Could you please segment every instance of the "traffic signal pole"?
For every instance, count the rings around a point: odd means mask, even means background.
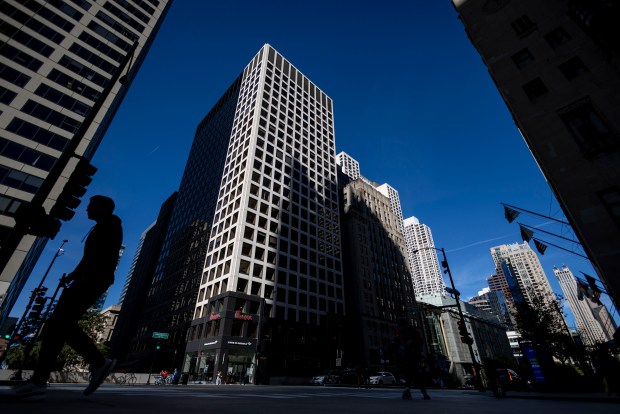
[[[134,42],[131,48],[128,52],[97,100],[92,107],[71,140],[70,140],[60,156],[56,161],[41,186],[35,194],[29,204],[34,209],[40,209],[50,194],[56,183],[73,157],[79,157],[75,152],[78,146],[81,142],[97,116],[114,87],[119,80],[125,68],[132,59],[139,42]],[[3,242],[0,251],[0,274],[3,273],[11,258],[29,229],[29,223],[22,220],[16,220],[15,225],[7,237]],[[0,309],[1,313],[5,309]]]
[[[444,248],[436,249],[442,252],[443,257],[442,266],[444,266],[448,275],[455,298],[457,308],[459,317],[459,321],[462,325],[467,339],[466,345],[468,346],[469,354],[473,364],[474,376],[476,383],[476,388],[480,391],[484,391],[484,387],[480,375],[480,365],[477,361],[472,344],[473,340],[470,339],[474,338],[467,332],[466,324],[460,303],[459,294],[458,290],[456,290],[445,252]]]
[[[61,244],[56,253],[52,259],[47,269],[38,285],[32,292],[28,303],[23,314],[14,330],[10,333],[10,337],[7,344],[7,350],[0,357],[0,365],[8,353],[10,347],[14,342],[15,335],[20,331],[21,327],[26,319],[27,314],[30,310],[35,299],[43,287],[43,284],[51,269],[55,261],[64,251],[62,248],[68,240],[63,240],[62,244]]]

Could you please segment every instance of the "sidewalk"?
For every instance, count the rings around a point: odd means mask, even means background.
[[[620,403],[620,395],[613,395],[609,396],[602,392],[567,393],[555,392],[527,392],[507,391],[505,398],[529,399],[548,400],[573,401],[588,402],[611,403]],[[490,391],[486,391],[485,394],[492,398],[494,398]],[[473,393],[482,394],[481,392],[473,390],[469,392]]]

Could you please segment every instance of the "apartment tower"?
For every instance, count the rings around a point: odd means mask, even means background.
[[[420,300],[425,296],[445,296],[445,284],[443,280],[431,231],[429,227],[419,222],[417,218],[412,216],[404,220],[404,235],[406,242],[407,250],[407,254],[411,270],[412,278],[416,299]]]
[[[6,239],[15,224],[14,216],[17,209],[22,203],[31,201],[56,161],[72,139],[80,139],[75,154],[90,160],[99,146],[108,127],[128,89],[128,83],[113,85],[110,93],[85,134],[79,137],[74,136],[106,88],[136,41],[138,43],[127,75],[129,80],[136,75],[171,4],[171,0],[115,1],[96,0],[82,1],[57,0],[49,1],[23,0],[5,0],[0,3],[0,150],[0,243]],[[48,239],[25,235],[0,275],[0,325],[10,312]],[[44,203],[44,207],[49,210],[76,164],[70,162]]]

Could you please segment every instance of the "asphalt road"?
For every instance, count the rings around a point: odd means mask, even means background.
[[[0,399],[0,413],[35,414],[108,413],[113,414],[136,413],[210,413],[233,414],[269,413],[322,414],[339,413],[374,414],[387,413],[391,414],[412,413],[453,414],[457,413],[546,414],[560,412],[564,414],[580,414],[593,411],[599,414],[618,414],[620,406],[616,403],[570,400],[566,399],[508,398],[497,399],[486,393],[464,390],[429,390],[432,400],[424,401],[417,390],[413,394],[413,400],[401,400],[402,389],[382,388],[369,389],[298,386],[244,386],[238,385],[136,386],[104,385],[94,394],[88,397],[82,396],[83,384],[54,384],[49,387],[46,400],[39,402],[13,402]]]

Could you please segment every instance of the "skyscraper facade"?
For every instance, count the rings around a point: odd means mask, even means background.
[[[369,180],[361,177],[346,183],[342,180],[338,182],[342,185],[342,222],[343,264],[347,320],[345,324],[347,328],[343,343],[345,359],[344,364],[352,366],[378,366],[382,364],[382,359],[387,359],[397,327],[397,319],[408,314],[416,302],[408,264],[405,243],[401,230],[402,218],[394,214],[390,198],[386,196]]]
[[[327,329],[337,332],[338,326],[328,315],[344,315],[344,304],[332,100],[270,45],[264,45],[225,94],[199,125],[179,192],[179,199],[171,223],[169,238],[189,220],[202,223],[208,242],[202,256],[183,370],[211,376],[216,371],[248,377],[250,381],[265,381],[265,377],[291,372],[310,372],[316,370],[329,349]],[[166,256],[174,255],[175,243],[165,242],[157,278],[166,278]]]
[[[512,1],[452,0],[466,29],[468,37],[478,51],[525,141],[599,276],[604,282],[617,308],[620,304],[620,278],[617,271],[620,253],[620,95],[609,92],[620,90],[620,30],[617,21],[620,14],[620,4],[616,1],[593,0],[589,1],[557,0],[548,1],[528,0]]]
[[[577,284],[575,277],[568,267],[564,265],[561,269],[554,267],[553,271],[557,278],[571,309],[574,316],[577,330],[584,344],[590,346],[606,342],[613,338],[607,332],[613,332],[613,328],[605,330],[603,326],[596,316],[599,313],[594,310],[604,305],[598,305],[586,298],[579,299]]]
[[[130,80],[137,73],[171,4],[171,0],[147,0],[135,2],[94,0],[86,1],[55,0],[43,2],[6,0],[0,3],[0,135],[0,243],[6,238],[15,224],[14,216],[17,209],[22,203],[31,201],[46,178],[53,165],[71,140],[80,139],[75,154],[90,160],[100,144],[106,131],[128,88],[120,83],[113,86],[101,110],[84,135],[76,138],[76,133],[103,92],[136,42],[137,47],[133,55],[133,63],[127,74]],[[47,240],[25,235],[0,276],[0,324],[9,313],[38,258]],[[55,186],[44,204],[46,210],[52,206],[66,179],[62,178]],[[69,177],[75,164],[69,164],[62,176]]]
[[[429,227],[419,222],[417,218],[412,216],[404,220],[404,233],[407,249],[407,253],[411,271],[413,284],[416,298],[419,300],[424,296],[445,296],[445,284],[443,280],[431,231]]]

